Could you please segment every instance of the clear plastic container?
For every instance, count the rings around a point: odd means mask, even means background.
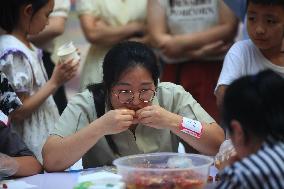
[[[118,174],[120,174],[126,184],[126,189],[178,189],[196,189],[203,188],[207,181],[209,173],[209,169],[213,162],[213,159],[207,156],[195,154],[167,153],[153,153],[149,154],[144,154],[128,156],[124,157],[114,160],[113,164],[117,167]],[[170,167],[169,164],[173,158],[181,159],[183,161],[180,163],[176,162],[177,167],[173,169],[172,162]],[[189,159],[192,164],[185,163],[184,159]]]
[[[1,153],[0,154],[0,181],[1,179],[1,178],[10,176],[14,175],[17,171],[19,167],[19,166],[16,160],[13,158],[5,154]]]

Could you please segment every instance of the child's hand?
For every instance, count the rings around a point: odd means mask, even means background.
[[[50,80],[58,87],[62,85],[66,82],[73,78],[76,74],[79,67],[79,61],[81,60],[70,60],[65,63],[61,63],[56,65],[51,78]]]

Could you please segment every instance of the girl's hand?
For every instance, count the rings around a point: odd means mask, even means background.
[[[153,106],[148,106],[141,109],[136,112],[136,115],[139,123],[158,129],[166,129],[164,128],[172,129],[176,129],[181,121],[182,119],[182,117],[166,110],[161,107],[156,105],[151,105]]]
[[[81,60],[70,60],[65,63],[58,63],[55,67],[52,75],[50,81],[52,81],[58,87],[62,85],[66,82],[73,78],[76,74],[79,67],[79,61]]]
[[[95,122],[99,122],[100,125],[102,125],[102,133],[105,135],[112,134],[116,134],[122,132],[126,130],[133,124],[135,113],[135,111],[127,109],[114,109],[116,110],[111,110],[95,121]]]

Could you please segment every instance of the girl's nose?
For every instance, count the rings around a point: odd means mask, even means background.
[[[134,93],[134,97],[132,103],[134,105],[139,105],[141,102],[139,97],[139,93]]]

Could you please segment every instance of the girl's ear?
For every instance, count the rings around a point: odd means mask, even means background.
[[[27,16],[31,17],[33,15],[33,11],[32,4],[29,4],[25,6],[23,10],[24,15]]]
[[[231,126],[232,130],[231,137],[232,139],[234,144],[238,146],[242,146],[245,145],[245,135],[243,130],[239,121],[235,120],[232,120],[231,122]]]

